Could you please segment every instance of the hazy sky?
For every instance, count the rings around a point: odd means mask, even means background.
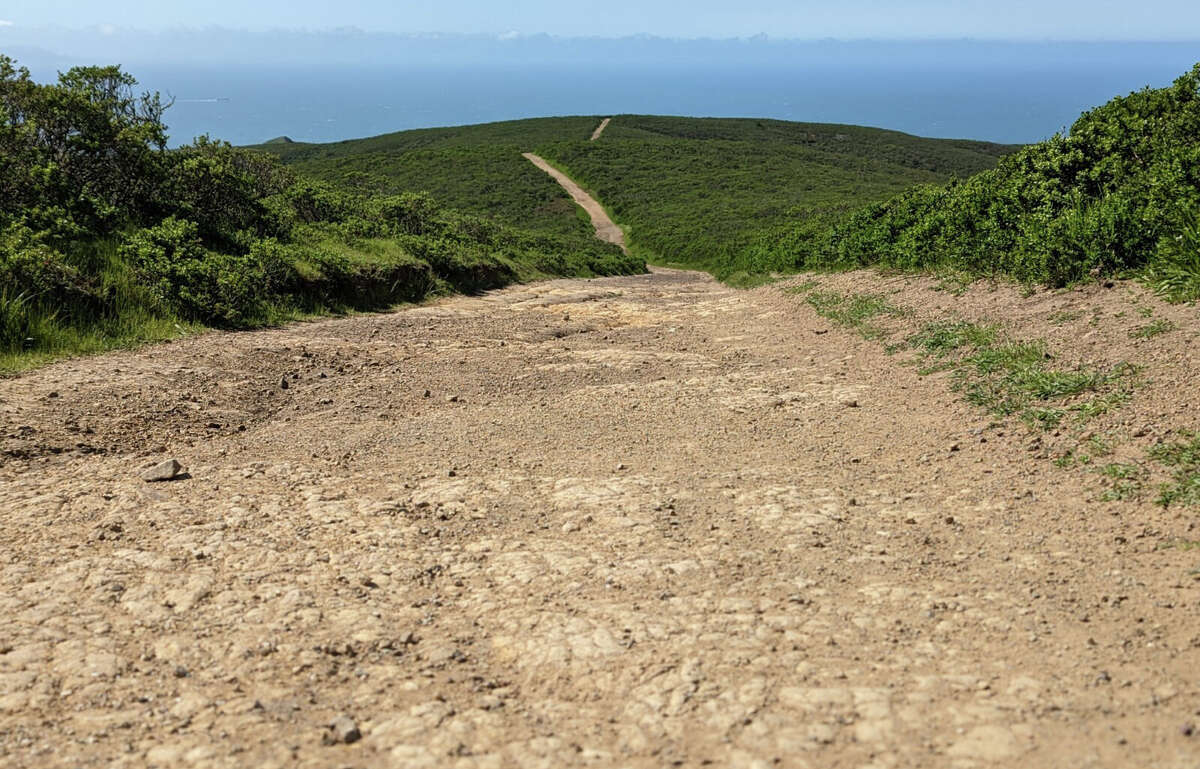
[[[80,27],[109,25],[154,30],[182,26],[215,26],[258,29],[281,27],[318,29],[351,26],[369,31],[405,33],[447,32],[452,33],[591,35],[610,36],[641,34],[680,37],[739,37],[765,33],[775,37],[818,38],[933,38],[1165,40],[1200,39],[1200,3],[1195,0],[970,0],[689,0],[582,0],[519,0],[515,3],[480,0],[214,0],[180,3],[161,0],[3,0],[0,4],[0,27],[57,25]]]

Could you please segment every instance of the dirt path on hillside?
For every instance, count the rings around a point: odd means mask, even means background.
[[[700,274],[660,270],[642,277],[548,282],[386,314],[310,323],[257,333],[214,333],[170,344],[58,364],[0,384],[0,765],[8,767],[663,767],[1194,766],[1200,633],[1194,551],[1158,546],[1193,529],[1193,516],[1138,503],[1098,504],[1085,480],[1034,456],[1021,429],[980,431],[991,421],[953,395],[945,378],[927,375],[817,317],[802,299],[772,287],[736,292]],[[144,466],[174,457],[187,467],[185,479],[152,485],[137,478]],[[832,279],[866,287],[883,279],[839,275]],[[926,305],[953,300],[929,291]]]
[[[532,153],[524,153],[522,155],[555,179],[588,214],[595,228],[597,238],[618,245],[623,251],[627,251],[623,230],[615,224],[601,205],[576,183],[542,158]]]
[[[611,122],[612,118],[604,118],[595,130],[590,138],[590,141],[597,141]]]

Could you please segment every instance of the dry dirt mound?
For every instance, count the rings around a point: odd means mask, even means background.
[[[305,324],[268,332],[208,335],[128,353],[67,362],[0,384],[0,537],[0,764],[7,766],[251,767],[484,766],[1193,766],[1200,636],[1194,551],[1162,544],[1195,539],[1191,515],[1143,501],[1097,503],[1094,479],[1036,455],[1019,425],[1002,428],[953,392],[944,376],[924,376],[874,342],[832,326],[797,296],[770,287],[739,293],[698,274],[662,270],[643,277],[544,283],[387,314]],[[830,278],[829,289],[900,289],[911,302],[966,303],[922,286],[861,275]],[[150,484],[137,477],[143,467],[174,456],[187,468],[183,480]],[[996,312],[1036,302],[999,289]],[[1196,370],[1191,357],[1162,367],[1160,379]]]

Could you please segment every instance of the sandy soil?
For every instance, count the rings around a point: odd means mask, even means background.
[[[604,118],[594,131],[589,141],[597,141],[611,122],[612,118]]]
[[[875,343],[833,327],[777,285],[739,293],[698,274],[661,270],[647,276],[538,284],[386,314],[318,322],[258,333],[212,334],[133,352],[69,361],[0,383],[0,607],[0,766],[395,767],[727,766],[754,767],[1195,766],[1200,628],[1195,551],[1161,543],[1193,538],[1194,514],[1136,501],[1099,504],[1091,475],[1059,469],[1028,448],[1021,426],[996,427],[937,376],[923,376]],[[1125,289],[1027,297],[1006,288],[954,298],[921,283],[852,274],[827,278],[831,287],[888,290],[913,305],[1012,316],[1017,328],[1065,305],[1104,309],[1094,340],[1127,339],[1115,310],[1133,301]],[[1135,348],[1162,384],[1195,395],[1195,309],[1175,309],[1181,328]],[[139,472],[172,457],[189,471],[173,483],[144,483]],[[1074,353],[1088,344],[1067,326],[1055,343]],[[1158,423],[1189,416],[1162,408]]]
[[[532,153],[523,153],[524,157],[551,176],[565,189],[575,202],[587,212],[596,230],[596,237],[604,241],[616,244],[623,250],[627,250],[623,231],[612,220],[602,206],[575,182],[542,158]]]

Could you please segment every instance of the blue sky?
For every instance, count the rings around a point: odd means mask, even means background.
[[[764,33],[777,37],[814,38],[946,38],[1110,40],[1165,40],[1200,39],[1200,3],[1195,0],[957,0],[695,0],[670,2],[650,0],[518,0],[514,4],[487,0],[220,0],[183,3],[155,0],[18,0],[0,5],[0,26],[130,27],[157,31],[169,27],[296,28],[320,29],[351,26],[370,31],[404,33],[504,33],[613,36],[643,34],[677,37],[741,37]]]

